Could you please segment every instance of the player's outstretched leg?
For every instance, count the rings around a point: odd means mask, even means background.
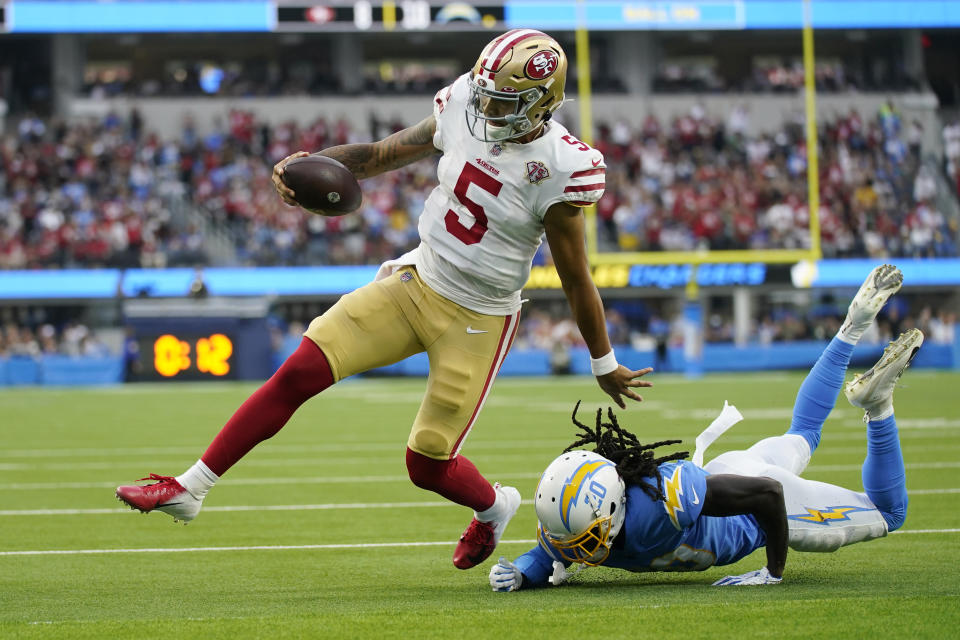
[[[862,470],[862,477],[864,490],[886,520],[890,531],[898,529],[905,519],[908,501],[905,480],[905,470],[894,413],[892,399],[895,385],[918,351],[924,338],[920,330],[912,329],[902,334],[886,348],[881,358],[871,369],[855,377],[843,390],[851,404],[865,410],[865,419],[867,423],[867,454]]]
[[[117,487],[116,497],[132,508],[145,513],[154,510],[164,512],[185,523],[195,518],[208,491],[221,476],[256,445],[276,434],[304,402],[334,383],[333,375],[323,352],[313,341],[305,337],[298,348],[269,380],[244,402],[218,434],[199,460],[180,476],[174,477],[151,474],[142,480],[156,480],[145,486],[131,485]]]
[[[822,426],[834,406],[843,382],[854,347],[886,302],[902,285],[903,277],[899,269],[891,265],[881,265],[872,270],[850,304],[846,318],[840,330],[822,354],[800,387],[795,403],[789,433],[802,436],[809,444],[811,453],[816,449],[820,441]]]
[[[493,486],[498,496],[493,506],[482,512],[475,512],[475,516],[459,540],[453,556],[453,564],[460,569],[469,569],[483,562],[490,556],[502,537],[506,527],[520,506],[521,498],[519,491],[512,487],[504,487],[497,483]]]

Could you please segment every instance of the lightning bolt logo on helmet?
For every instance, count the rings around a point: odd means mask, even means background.
[[[566,479],[560,501],[561,520],[570,532],[570,510],[577,502],[589,480],[598,470],[612,464],[602,459],[583,463]],[[590,484],[590,490],[598,493],[601,499],[606,491],[599,483]],[[584,500],[589,501],[589,493],[584,493]]]

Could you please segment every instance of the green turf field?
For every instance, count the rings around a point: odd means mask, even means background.
[[[119,507],[112,489],[152,472],[177,475],[197,459],[224,421],[255,387],[246,384],[148,385],[76,390],[0,389],[0,638],[39,637],[88,638],[487,638],[648,637],[945,638],[960,634],[960,410],[960,374],[911,370],[895,397],[911,493],[909,517],[901,533],[829,554],[790,554],[781,586],[717,588],[709,583],[725,575],[759,568],[765,562],[762,549],[738,564],[701,573],[639,574],[591,568],[560,588],[493,594],[486,581],[491,561],[464,573],[450,564],[454,544],[472,514],[412,485],[406,477],[403,447],[422,392],[422,380],[348,380],[307,404],[277,437],[256,449],[219,482],[197,520],[184,528],[164,514],[141,515]],[[497,552],[513,558],[530,547],[536,531],[531,497],[540,471],[573,438],[569,412],[580,397],[588,411],[606,403],[591,378],[500,379],[463,450],[488,478],[517,486],[526,499]],[[677,436],[690,444],[729,399],[747,418],[715,443],[706,458],[785,431],[801,373],[710,376],[696,381],[661,375],[643,403],[621,413],[621,423],[647,441]],[[806,476],[858,489],[866,439],[860,414],[841,397]]]

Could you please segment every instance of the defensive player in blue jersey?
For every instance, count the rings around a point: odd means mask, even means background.
[[[595,430],[576,421],[582,436],[546,469],[536,490],[535,507],[539,522],[538,545],[512,562],[503,558],[491,569],[489,580],[495,591],[508,591],[563,581],[571,564],[610,566],[635,571],[688,571],[735,563],[759,548],[766,547],[766,567],[719,580],[714,585],[752,585],[780,583],[789,547],[799,551],[832,551],[847,545],[884,536],[904,524],[907,506],[905,472],[892,405],[893,387],[923,342],[923,333],[913,328],[891,343],[875,366],[844,387],[848,401],[866,411],[867,454],[862,471],[864,493],[800,478],[820,440],[822,425],[836,402],[854,346],[890,296],[900,288],[903,274],[890,264],[874,268],[850,305],[846,320],[799,388],[790,429],[782,436],[764,439],[747,450],[726,452],[701,467],[702,448],[741,416],[730,406],[698,439],[694,462],[685,460],[687,452],[656,458],[653,449],[679,440],[641,445],[635,436],[619,426],[611,410],[604,424],[598,410]],[[593,445],[594,451],[570,450]]]

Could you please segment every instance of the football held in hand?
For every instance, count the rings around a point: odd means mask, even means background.
[[[350,171],[338,161],[324,156],[311,155],[292,159],[284,167],[282,177],[284,183],[294,191],[296,200],[302,207],[315,213],[331,216],[343,215],[354,211],[361,205],[362,193],[359,183]]]

